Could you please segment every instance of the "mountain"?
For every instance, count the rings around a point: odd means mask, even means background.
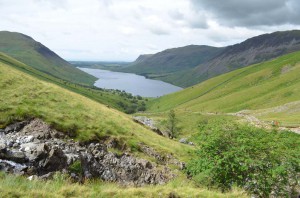
[[[266,34],[251,38],[241,43],[235,45],[229,46],[221,53],[208,62],[201,64],[194,69],[190,75],[195,76],[198,82],[201,82],[215,76],[240,68],[253,64],[269,60],[282,55],[299,50],[300,50],[300,30],[291,31],[275,32],[270,34]],[[188,85],[192,85],[194,81],[189,80],[187,83]]]
[[[126,71],[144,75],[171,83],[183,87],[187,87],[224,73],[253,64],[269,60],[288,53],[300,50],[300,31],[298,30],[276,32],[269,34],[265,34],[248,39],[245,41],[234,45],[221,48],[215,48],[207,46],[190,46],[163,51],[141,61],[135,61],[132,66],[125,69]]]
[[[246,110],[253,111],[260,118],[267,121],[278,120],[284,125],[290,126],[295,125],[299,126],[300,120],[300,80],[299,76],[300,70],[300,50],[277,58],[272,60],[242,68],[210,79],[206,81],[190,87],[178,92],[167,95],[153,100],[149,106],[149,112],[163,112],[171,109],[175,109],[189,115],[197,116],[191,112],[198,113],[212,112],[225,113],[233,113]],[[189,120],[184,121],[189,123]]]
[[[142,55],[137,58],[135,62],[134,62],[129,66],[121,70],[122,71],[131,72],[144,75],[150,77],[164,76],[174,72],[183,71],[194,67],[202,63],[207,61],[221,52],[224,48],[219,48],[207,46],[188,45],[188,46],[170,49],[165,50],[156,54],[150,55]]]
[[[95,82],[96,78],[74,67],[69,63],[60,57],[52,51],[40,43],[34,40],[30,37],[26,35],[20,33],[4,31],[0,31],[0,51],[24,63],[37,69],[38,70],[53,76],[75,83],[87,85],[91,85]]]
[[[88,197],[93,197],[100,194],[104,197],[109,197],[113,194],[122,197],[155,197],[159,194],[167,197],[174,194],[183,197],[191,195],[195,197],[203,196],[224,197],[246,197],[241,189],[223,194],[218,191],[214,191],[199,187],[190,180],[177,168],[181,161],[187,161],[192,156],[193,146],[183,144],[157,134],[147,128],[133,121],[130,116],[60,86],[50,77],[0,52],[0,121],[1,145],[0,158],[1,170],[0,174],[1,192],[4,197],[15,196],[19,197],[38,196],[42,194],[48,197],[53,197],[71,193],[73,197],[82,197],[82,191]],[[98,173],[104,176],[100,186],[98,180],[89,179],[85,186],[68,177],[66,172],[81,176],[90,172],[89,177]],[[29,181],[26,174],[31,174],[39,170],[47,171],[58,170],[66,166],[66,162],[68,166],[62,175],[57,173],[50,179],[52,175],[44,172],[29,178],[36,178],[42,175],[49,176],[47,181],[35,179]],[[144,177],[143,181],[152,184],[137,188],[120,186],[117,181],[123,182],[127,179],[132,182]],[[22,172],[27,177],[20,177],[4,173],[13,170],[17,170],[22,167]],[[177,178],[164,185],[154,185],[152,181],[157,180],[163,181],[176,176]],[[6,145],[19,141],[14,147]],[[13,183],[18,185],[18,190],[10,184]],[[36,168],[27,168],[27,164]],[[153,172],[158,176],[153,179]]]

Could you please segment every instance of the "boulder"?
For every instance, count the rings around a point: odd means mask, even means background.
[[[45,161],[42,166],[41,169],[42,172],[51,172],[64,169],[67,167],[67,158],[65,154],[63,152],[59,147],[53,147],[50,151],[47,158],[46,157]]]
[[[167,182],[174,176],[169,169],[158,167],[157,164],[152,163],[147,160],[137,158],[127,153],[119,154],[112,153],[107,150],[107,145],[95,142],[89,143],[82,143],[76,142],[70,139],[66,140],[63,134],[53,129],[48,125],[39,119],[34,119],[29,122],[21,122],[8,126],[4,131],[0,139],[0,170],[12,173],[23,174],[31,178],[47,179],[51,178],[54,172],[58,171],[71,174],[73,179],[82,182],[86,179],[97,178],[101,179],[105,181],[118,182],[124,185],[132,185],[141,186],[147,184],[161,184]],[[166,158],[147,145],[141,144],[140,146],[142,151],[155,158],[159,161],[165,163]],[[114,139],[110,143],[110,147],[125,148],[123,144]],[[75,170],[77,172],[71,172],[73,166],[75,161],[80,161]]]
[[[21,121],[23,122],[18,122],[10,125],[8,126],[4,129],[6,135],[7,134],[13,132],[17,132],[21,130],[27,123],[28,125],[28,121]]]
[[[188,144],[187,138],[181,138],[179,141],[179,142],[184,144]]]

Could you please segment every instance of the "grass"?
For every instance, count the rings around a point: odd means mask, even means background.
[[[3,31],[0,31],[0,51],[38,70],[53,76],[75,83],[79,83],[85,85],[91,86],[95,83],[96,78],[79,70],[75,68],[70,64],[61,58],[56,54],[40,43],[25,35],[19,33]]]
[[[121,111],[126,111],[125,107],[129,107],[133,105],[133,100],[125,96],[129,95],[123,93],[111,90],[100,89],[95,87],[94,88],[81,85],[73,83],[60,79],[37,70],[29,66],[10,57],[5,54],[0,52],[0,62],[8,65],[28,74],[44,81],[52,83],[76,93],[80,94],[101,103]],[[142,102],[147,102],[143,100],[139,100],[137,107],[140,106]]]
[[[83,141],[94,140],[99,140],[107,138],[115,138],[127,144],[127,150],[135,151],[138,155],[139,148],[138,144],[142,142],[152,147],[158,151],[164,153],[172,153],[180,159],[185,160],[189,158],[187,155],[191,147],[178,143],[167,138],[163,138],[133,121],[130,116],[101,104],[97,102],[78,94],[62,88],[49,82],[43,81],[20,71],[2,62],[0,66],[0,129],[12,122],[18,120],[22,120],[29,117],[37,117],[42,119],[57,129],[64,132],[75,136],[77,140]]]
[[[204,197],[208,198],[243,197],[248,197],[243,191],[236,189],[227,193],[222,193],[220,192],[197,187],[191,182],[187,180],[175,180],[165,185],[154,186],[134,187],[124,187],[111,183],[106,183],[99,181],[90,181],[83,185],[80,185],[76,183],[71,183],[68,179],[61,175],[56,175],[55,180],[41,181],[36,180],[30,181],[23,177],[19,177],[0,173],[0,184],[1,197],[6,198],[16,197],[20,198],[33,197],[58,197],[108,197],[121,198],[126,197],[131,198],[146,197],[144,198],[157,197],[168,197],[173,194],[182,197]]]
[[[171,109],[175,109],[180,112],[194,113],[201,112],[215,112],[222,113],[237,112],[243,110],[256,110],[276,107],[300,100],[300,79],[298,74],[300,73],[300,51],[282,56],[273,60],[239,69],[234,71],[211,79],[178,92],[164,96],[149,102],[148,107],[148,112],[155,113],[160,113],[165,112]],[[289,124],[300,124],[300,105],[298,103],[293,106],[293,113],[283,110],[278,113],[270,111],[262,116],[261,118],[268,120],[273,119],[280,119],[284,117],[283,122],[289,122]]]

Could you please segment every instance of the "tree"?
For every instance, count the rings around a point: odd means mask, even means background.
[[[175,112],[172,108],[172,110],[170,110],[168,114],[167,127],[170,137],[171,138],[176,138],[177,136],[178,130],[177,123],[178,125],[178,120],[176,116]]]

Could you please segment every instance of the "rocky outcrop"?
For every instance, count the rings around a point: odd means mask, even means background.
[[[133,120],[138,123],[145,126],[153,131],[159,135],[166,137],[170,137],[170,135],[167,131],[163,131],[158,128],[155,123],[155,121],[149,118],[142,116],[136,116],[132,118],[134,119]]]
[[[7,172],[12,173],[30,176],[30,178],[40,177],[41,178],[49,178],[56,171],[67,173],[73,178],[81,181],[85,179],[98,178],[107,181],[118,182],[125,185],[132,185],[141,186],[147,184],[162,184],[175,177],[167,167],[159,167],[155,164],[143,159],[139,159],[127,153],[119,155],[108,151],[106,145],[101,143],[91,143],[83,144],[68,138],[63,134],[50,127],[40,119],[16,123],[0,130],[0,170]]]

